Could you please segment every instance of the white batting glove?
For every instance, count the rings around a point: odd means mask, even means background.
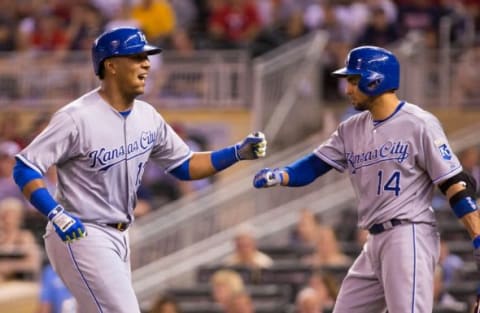
[[[244,140],[240,142],[235,145],[235,153],[237,160],[248,160],[266,157],[267,140],[265,139],[265,135],[261,132],[256,132],[248,135]]]
[[[283,171],[280,169],[273,169],[265,168],[256,173],[253,182],[254,187],[257,188],[265,188],[274,186],[279,185],[283,182],[283,174],[282,176]]]

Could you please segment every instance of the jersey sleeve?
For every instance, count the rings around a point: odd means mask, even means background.
[[[191,157],[193,153],[189,147],[167,123],[159,115],[159,135],[157,138],[150,157],[150,159],[163,168],[168,172],[181,164]]]
[[[75,156],[79,149],[78,134],[78,130],[72,117],[67,112],[61,111],[55,113],[48,125],[30,144],[17,155],[23,162],[43,175],[52,165],[62,163],[63,161]]]
[[[336,131],[323,143],[314,150],[313,153],[322,160],[337,170],[343,172],[347,167],[345,156],[345,146],[342,134],[342,124],[340,124]]]
[[[424,150],[424,154],[420,154],[418,162],[427,172],[432,180],[436,184],[461,172],[462,168],[461,164],[455,154],[453,153],[446,136],[438,120],[433,118],[422,130],[422,145]]]

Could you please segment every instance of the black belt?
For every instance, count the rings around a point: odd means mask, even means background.
[[[399,225],[407,223],[407,221],[398,219],[392,219],[388,221],[380,224],[375,224],[371,227],[368,230],[370,234],[379,234],[387,230]]]
[[[108,223],[106,225],[116,229],[123,232],[123,231],[127,230],[130,225],[129,223]]]

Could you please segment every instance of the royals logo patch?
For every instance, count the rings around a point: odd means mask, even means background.
[[[441,155],[444,160],[451,160],[452,158],[452,154],[447,144],[443,141],[439,140],[435,140],[435,143],[439,150]]]

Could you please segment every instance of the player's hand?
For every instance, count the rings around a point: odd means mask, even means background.
[[[265,136],[262,132],[256,132],[248,135],[244,140],[240,142],[235,145],[235,150],[236,156],[238,160],[249,160],[254,159],[261,158],[265,157],[266,153],[267,142]]]
[[[278,169],[273,169],[265,168],[261,170],[255,175],[253,182],[254,187],[257,188],[265,188],[274,186],[279,185],[282,183],[283,179],[282,170]]]
[[[66,212],[63,207],[58,206],[47,215],[49,219],[53,224],[57,233],[64,242],[70,242],[74,240],[79,239],[86,236],[87,234],[85,227],[79,219]]]

